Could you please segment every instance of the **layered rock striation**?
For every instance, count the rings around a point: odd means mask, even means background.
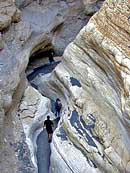
[[[22,123],[17,113],[20,101],[24,93],[27,83],[25,75],[25,70],[27,67],[29,61],[29,57],[37,51],[46,50],[50,47],[54,47],[52,42],[56,43],[53,39],[54,35],[65,20],[69,10],[68,2],[47,1],[39,5],[39,2],[28,1],[20,0],[16,1],[12,0],[1,0],[0,3],[0,68],[0,131],[0,152],[1,157],[0,162],[0,171],[13,173],[18,172],[35,172],[36,170],[30,159],[30,153],[27,144],[24,142],[26,141],[25,134],[23,130]],[[72,22],[73,17],[79,15],[84,6],[77,7],[76,8],[70,20]],[[83,23],[81,22],[75,34],[81,29]],[[62,51],[66,46],[66,44],[63,44]],[[71,36],[70,32],[68,37]],[[74,34],[72,37],[74,38]]]
[[[24,95],[23,95],[21,103],[19,106],[19,111],[18,109],[20,119],[21,119],[23,126],[24,132],[26,136],[26,141],[29,147],[31,155],[31,159],[33,164],[35,167],[35,173],[38,172],[37,165],[37,160],[36,155],[37,149],[36,140],[38,135],[42,130],[43,132],[43,126],[44,122],[47,117],[47,115],[50,115],[51,119],[53,118],[53,119],[55,118],[52,112],[51,111],[51,103],[49,99],[45,97],[42,96],[37,90],[30,86],[28,86],[25,91]],[[46,155],[45,157],[47,157]]]
[[[64,53],[62,63],[56,67],[52,75],[48,75],[39,77],[31,81],[37,85],[39,90],[50,97],[54,98],[59,96],[62,100],[64,107],[60,123],[53,137],[50,172],[58,173],[63,172],[71,172],[75,173],[80,172],[84,173],[91,172],[102,172],[121,173],[130,172],[130,150],[129,121],[129,58],[130,54],[129,47],[129,38],[130,34],[129,25],[129,16],[130,12],[129,7],[129,1],[107,1],[106,1],[100,11],[93,16],[87,25],[80,32],[76,38],[66,49]]]
[[[55,73],[61,81],[61,86],[63,86],[69,90],[70,96],[68,103],[71,111],[70,111],[69,117],[66,112],[63,116],[62,126],[56,132],[54,137],[52,150],[54,150],[54,156],[52,151],[52,169],[58,169],[54,167],[56,161],[54,158],[55,153],[56,153],[64,158],[67,169],[71,172],[113,172],[111,173],[120,172],[129,172],[130,147],[129,124],[129,59],[130,55],[129,46],[129,38],[130,34],[129,25],[129,1],[112,1],[114,2],[106,1],[102,9],[95,15],[91,19],[87,25],[80,32],[74,41],[67,48],[64,53],[62,62],[64,66],[61,65],[55,69]],[[66,152],[66,144],[64,147],[64,143],[70,140],[71,150],[75,146],[76,149],[82,153],[82,157],[86,159],[86,164],[82,165],[81,163],[77,164],[78,154],[75,159],[75,151],[71,156],[73,155],[70,162],[70,157],[67,157]],[[70,77],[74,77],[81,83],[81,87],[70,84]],[[63,143],[62,146],[57,149],[59,142]],[[67,136],[66,139],[62,139],[62,135]],[[67,92],[66,93],[66,97],[68,97]]]
[[[7,9],[8,13],[0,11],[0,30],[2,31],[0,37],[0,67],[1,72],[0,79],[0,118],[1,132],[0,141],[2,166],[0,166],[2,172],[8,172],[12,173],[17,172],[37,172],[30,158],[30,152],[25,142],[27,138],[31,139],[37,129],[41,129],[41,124],[45,117],[41,116],[40,122],[36,117],[36,122],[29,122],[29,131],[25,137],[21,121],[17,113],[19,107],[19,103],[27,85],[25,73],[30,56],[38,51],[46,50],[52,47],[61,55],[67,44],[61,63],[52,71],[35,76],[31,81],[42,94],[54,100],[58,97],[61,98],[63,105],[61,119],[53,135],[50,171],[52,173],[65,173],[63,172],[74,173],[130,173],[130,161],[129,110],[129,61],[130,51],[129,38],[130,34],[129,23],[130,13],[128,0],[124,1],[114,0],[112,1],[106,0],[102,8],[91,18],[89,22],[80,32],[73,42],[73,39],[77,33],[82,27],[89,17],[82,16],[83,4],[87,4],[87,0],[82,2],[78,1],[52,1],[40,2],[41,6],[37,2],[33,2],[29,5],[19,11],[13,2],[9,2],[13,8],[13,12]],[[94,14],[90,11],[97,11],[97,8],[92,9],[95,3],[97,7],[98,1],[89,1],[89,9],[85,14]],[[25,113],[25,118],[27,114],[35,115],[35,106],[30,110]],[[43,98],[34,90],[30,88],[25,92],[30,98],[29,91],[37,93],[37,97]],[[27,101],[25,96],[21,102],[20,112],[24,109],[22,106]],[[42,106],[37,109],[43,109],[47,104],[42,102]],[[23,122],[23,125],[27,124],[29,120]],[[25,109],[29,109],[29,103],[27,105]],[[71,33],[74,29],[75,25],[75,32]],[[38,117],[42,114],[38,112]],[[0,5],[6,2],[3,1]],[[21,3],[25,1],[18,1]],[[69,31],[66,29],[71,28]],[[72,41],[72,43],[68,45]]]

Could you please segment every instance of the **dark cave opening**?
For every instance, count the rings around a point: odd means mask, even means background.
[[[27,68],[26,73],[28,73],[28,69],[30,72],[30,70],[34,70],[33,69],[41,66],[48,63],[49,61],[49,57],[52,49],[48,49],[50,50],[40,50],[32,54],[30,58],[29,59],[28,67]],[[54,55],[55,57],[55,54]]]
[[[44,73],[44,75],[48,73],[51,73],[56,66],[61,62],[61,57],[56,54],[54,48],[53,50],[52,45],[47,45],[47,46],[43,48],[45,49],[40,49],[37,51],[36,51],[30,56],[28,64],[26,71],[27,79],[30,81],[34,79],[37,75],[41,73],[43,75]],[[50,59],[52,60],[53,58],[53,60],[51,63]]]
[[[58,55],[51,44],[50,44],[46,46],[42,49],[43,48],[39,49],[33,53],[31,55],[29,59],[28,65],[26,70],[26,74],[27,76],[29,75],[37,69],[40,68],[42,68],[43,66],[49,66],[52,60],[52,63],[53,61],[52,66],[52,67],[56,65],[60,62],[58,61],[61,61],[61,56]],[[47,70],[48,67],[46,67]],[[54,65],[53,64],[54,63]]]

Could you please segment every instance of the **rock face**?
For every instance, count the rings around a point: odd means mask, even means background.
[[[11,21],[11,18],[9,16],[5,15],[1,15],[0,18],[0,31],[6,28],[10,25]]]
[[[20,19],[20,10],[17,8],[16,7],[14,3],[10,1],[4,1],[0,3],[0,31],[1,31],[9,27],[12,21],[13,22],[18,22]]]
[[[15,3],[17,7],[21,8],[25,7],[30,4],[33,0],[15,0]]]
[[[71,99],[69,102],[71,112],[69,118],[67,114],[63,115],[63,123],[59,129],[55,132],[52,148],[53,152],[52,153],[52,172],[58,172],[54,165],[58,164],[54,158],[56,153],[57,162],[61,156],[62,157],[66,168],[70,170],[69,172],[109,172],[116,173],[129,172],[128,168],[129,166],[130,153],[129,118],[129,81],[129,56],[130,58],[129,43],[130,32],[128,19],[130,13],[128,5],[129,1],[122,2],[116,1],[111,2],[106,0],[106,1],[102,9],[95,15],[92,18],[86,27],[84,27],[76,38],[74,42],[69,45],[65,51],[63,58],[64,69],[62,65],[57,68],[55,72],[61,82],[61,86],[65,86],[69,91]],[[75,159],[75,152],[70,154],[74,146],[77,151],[82,153],[82,161],[84,157],[88,160],[85,160],[86,164],[82,165],[84,163],[77,163],[76,158],[79,159],[80,153]],[[75,85],[73,86],[67,82],[69,77],[74,77],[81,83],[81,87]],[[70,152],[68,157],[66,152],[66,141],[70,147]],[[121,14],[120,11],[121,9],[124,9]],[[59,147],[60,142],[63,144]],[[72,158],[70,158],[71,154]]]
[[[30,56],[38,51],[43,51],[48,49],[48,47],[53,47],[60,55],[67,45],[72,41],[83,25],[85,25],[90,17],[86,16],[84,13],[84,6],[83,2],[78,0],[74,1],[59,1],[51,0],[42,1],[40,6],[36,1],[26,1],[26,5],[22,0],[16,1],[6,0],[1,0],[0,5],[0,82],[0,154],[0,172],[20,173],[27,172],[31,173],[36,172],[36,170],[32,162],[28,145],[25,143],[26,139],[22,123],[18,116],[17,112],[19,109],[19,104],[27,85],[25,73],[29,60]],[[89,94],[87,86],[89,86],[87,78],[86,83],[83,82],[83,78],[81,72],[85,74],[84,66],[80,67],[78,72],[75,65],[83,65],[85,53],[81,56],[80,53],[80,48],[76,48],[79,39],[84,48],[86,43],[84,43],[85,38],[78,38],[84,34],[80,34],[77,39],[72,47],[72,52],[70,45],[66,51],[67,52],[71,51],[69,57],[67,53],[65,53],[63,63],[64,65],[66,60],[69,65],[65,65],[66,69],[60,64],[51,80],[49,75],[44,76],[48,87],[52,88],[48,94],[48,97],[55,99],[55,97],[61,96],[66,106],[69,103],[72,112],[76,104],[79,108],[78,115],[80,115],[79,110],[81,109],[86,116],[87,109],[86,106],[83,107],[85,99]],[[80,150],[73,146],[74,151],[80,154],[80,158],[84,158],[83,165],[87,164],[86,158]],[[79,55],[83,62],[78,63],[78,58],[75,63],[75,57],[72,61],[74,55],[78,53],[77,49],[79,49]],[[66,128],[68,121],[63,119],[64,124],[63,133],[65,133],[69,136]],[[61,88],[57,87],[57,83],[60,87],[60,81],[57,79],[58,75],[60,80],[64,82]],[[100,163],[99,166],[93,163],[93,157],[91,157],[92,166],[95,165],[100,169]],[[45,95],[49,90],[43,86],[41,90],[45,89]],[[52,86],[51,81],[53,84],[54,78],[58,81]],[[105,151],[110,153],[114,148]],[[72,139],[70,138],[71,143],[74,143],[72,134]],[[94,97],[90,95],[89,97],[91,101]],[[57,167],[57,173],[62,168]],[[92,44],[88,39],[88,45]],[[56,138],[53,138],[59,141],[60,137]],[[65,165],[65,159],[63,159],[63,165]],[[92,55],[94,51],[91,46]],[[127,170],[129,170],[129,163],[127,166]],[[81,33],[88,33],[83,30]],[[55,159],[55,166],[58,162]],[[63,75],[63,77],[60,76],[67,73],[67,76]],[[100,118],[96,121],[100,123]],[[97,135],[102,137],[102,133]],[[128,111],[126,104],[125,110]],[[22,6],[21,10],[17,9]],[[67,165],[66,169],[70,170]],[[121,38],[125,38],[123,34]],[[92,37],[96,39],[96,35]],[[81,82],[77,82],[78,78]],[[94,85],[95,93],[96,95],[96,90]],[[65,94],[63,97],[63,89]],[[96,98],[100,98],[98,94]],[[80,166],[76,169],[80,170]],[[91,170],[90,166],[87,170]],[[80,90],[77,91],[80,85]],[[70,60],[68,63],[68,56]],[[96,123],[95,127],[98,128]],[[40,128],[39,124],[37,128]],[[52,159],[52,165],[54,163]],[[76,49],[73,48],[75,45]],[[53,170],[53,165],[51,169]],[[113,70],[112,72],[114,77]],[[90,77],[89,79],[91,84]]]
[[[104,1],[102,0],[83,0],[83,2],[85,6],[85,14],[87,15],[91,15],[98,11],[102,5]]]
[[[112,1],[106,0],[106,1],[100,11],[92,17],[88,24],[82,29],[76,38],[67,48],[64,53],[62,63],[56,67],[52,75],[41,76],[36,78],[32,82],[37,85],[39,90],[51,98],[60,97],[65,108],[62,113],[62,117],[59,125],[53,136],[50,173],[70,172],[77,173],[77,172],[88,173],[92,172],[113,173],[119,173],[130,172],[129,166],[130,164],[130,144],[129,127],[130,123],[129,112],[129,87],[130,83],[129,76],[129,56],[130,58],[129,43],[130,32],[129,25],[129,1]]]
[[[37,90],[30,86],[29,85],[26,89],[22,99],[21,103],[19,107],[19,115],[23,125],[24,130],[26,137],[26,141],[29,147],[31,153],[31,157],[32,161],[36,168],[35,172],[37,172],[37,167],[36,150],[37,146],[36,145],[36,139],[37,133],[39,133],[40,132],[36,130],[38,130],[42,131],[44,122],[48,114],[50,115],[51,119],[55,117],[51,111],[51,107],[50,100],[47,98],[42,96]]]

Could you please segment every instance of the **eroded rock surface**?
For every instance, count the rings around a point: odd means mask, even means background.
[[[127,168],[129,164],[130,154],[129,117],[129,62],[130,52],[128,47],[129,43],[129,33],[130,35],[128,16],[129,18],[129,1],[122,2],[113,1],[115,2],[106,1],[103,7],[90,21],[87,26],[83,28],[73,43],[69,45],[64,54],[64,58],[63,62],[66,73],[63,77],[63,67],[57,67],[55,72],[62,82],[71,92],[72,103],[70,104],[71,110],[70,117],[63,115],[63,124],[62,126],[68,137],[79,150],[82,151],[92,169],[103,172],[110,172],[114,173],[119,172],[129,172]],[[69,71],[69,75],[76,78],[80,81],[82,88],[82,96],[81,94],[75,97],[74,90],[66,86],[66,77]],[[77,165],[74,158],[75,154],[74,155],[71,163],[64,155],[63,145],[57,151],[63,152],[62,156],[72,169],[72,165]],[[60,138],[54,137],[54,144],[60,141],[65,142]],[[76,92],[80,92],[81,88],[76,88]],[[52,152],[52,165],[53,163],[53,154]],[[80,170],[84,167],[81,164]],[[60,132],[60,128],[56,135]],[[93,172],[92,170],[87,172]],[[123,8],[124,10],[120,13]],[[55,146],[54,155],[56,148]]]
[[[91,15],[98,11],[102,5],[104,1],[102,0],[83,0],[83,2],[85,6],[85,14],[87,15]]]
[[[64,53],[62,63],[57,66],[52,75],[41,76],[34,79],[32,82],[37,85],[39,90],[50,97],[50,98],[59,96],[62,100],[64,107],[61,120],[60,125],[54,134],[52,146],[51,165],[50,172],[58,173],[63,172],[82,172],[86,173],[93,172],[98,173],[96,172],[122,173],[129,172],[130,148],[129,123],[129,59],[130,55],[129,46],[129,39],[130,35],[129,24],[129,16],[130,12],[129,7],[129,1],[111,1],[106,1],[100,11],[92,17],[88,24],[82,29],[76,38],[67,48]]]
[[[26,139],[23,130],[22,125],[18,118],[17,111],[20,100],[24,92],[26,84],[25,72],[29,59],[31,52],[35,49],[39,48],[42,42],[42,47],[47,46],[50,41],[49,36],[43,32],[41,35],[37,34],[36,37],[33,35],[31,38],[31,28],[28,22],[21,21],[17,23],[11,23],[7,31],[2,32],[0,38],[2,41],[0,44],[0,96],[1,100],[0,109],[1,107],[0,116],[0,132],[1,130],[0,139],[0,153],[1,156],[0,161],[0,166],[1,172],[8,172],[13,173],[20,172],[18,173],[29,172],[33,172],[32,173],[36,171],[31,161],[30,153],[27,144],[25,143]],[[34,36],[35,38],[37,39],[33,40]],[[13,16],[10,17],[13,18]]]
[[[24,130],[26,137],[26,141],[29,147],[31,153],[31,157],[32,161],[36,168],[36,173],[37,171],[37,164],[36,153],[37,149],[36,142],[36,137],[43,129],[43,125],[47,115],[50,115],[51,119],[55,117],[51,111],[51,104],[49,99],[45,97],[42,96],[37,90],[30,86],[29,85],[26,89],[20,105],[19,108],[19,115],[23,125]],[[45,156],[43,157],[47,157],[49,156]],[[48,140],[47,141],[48,143]]]
[[[17,113],[19,103],[24,93],[25,89],[27,85],[26,83],[25,70],[28,64],[30,56],[38,51],[50,49],[47,47],[53,47],[59,53],[63,53],[64,48],[71,42],[82,27],[87,22],[90,17],[86,17],[84,14],[84,5],[80,0],[74,1],[43,1],[40,5],[35,1],[26,1],[28,4],[24,4],[25,1],[20,0],[18,1],[13,1],[9,0],[7,1],[1,0],[0,5],[0,18],[2,22],[0,24],[1,31],[0,38],[0,132],[1,130],[0,137],[0,172],[20,173],[27,172],[27,173],[36,172],[34,165],[32,163],[29,149],[25,141],[26,140],[22,125]],[[77,82],[77,79],[80,80],[80,71],[78,76],[76,71],[74,76],[72,75],[75,67],[75,65],[72,65],[72,68],[68,70],[66,78],[65,87],[63,83],[61,88],[57,87],[57,82],[59,80],[55,81],[55,85],[50,84],[49,87],[52,88],[52,92],[48,93],[48,97],[55,99],[59,94],[66,105],[70,102],[70,98],[67,96],[73,96],[74,100],[78,106],[82,108],[84,101],[84,97],[82,98],[82,91],[84,95],[85,89],[82,88],[83,82]],[[50,79],[50,73],[44,78],[53,82],[54,78]],[[61,74],[65,73],[66,75],[66,71],[60,64],[58,68],[62,67]],[[56,69],[55,78],[56,80],[59,75]],[[80,84],[80,91],[77,92],[77,88]],[[63,98],[63,89],[66,95]],[[46,93],[48,85],[46,85],[45,92]],[[68,57],[71,58],[72,51]],[[22,7],[19,11],[18,7]],[[110,153],[110,149],[106,151]],[[79,99],[78,100],[79,96],[83,99]],[[129,169],[129,164],[126,168]],[[83,68],[81,72],[84,72]],[[84,88],[86,86],[84,83]],[[44,87],[40,90],[42,91]],[[70,58],[70,62],[72,61]],[[25,5],[30,4],[27,6]],[[67,61],[66,59],[63,60]],[[78,150],[75,151],[79,152]]]
[[[0,31],[1,31],[7,28],[11,25],[11,22],[16,22],[20,21],[20,11],[15,5],[13,2],[13,0],[12,2],[10,1],[4,1],[0,3]]]

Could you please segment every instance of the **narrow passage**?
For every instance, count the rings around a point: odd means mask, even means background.
[[[44,132],[43,130],[39,135],[37,139],[37,159],[38,169],[38,173],[49,173],[50,159],[51,150],[50,147],[50,143],[48,143],[48,138],[46,130],[44,128]],[[54,130],[57,126],[58,122],[59,122],[60,118],[55,118],[57,119],[53,120],[54,126]]]
[[[49,173],[50,157],[51,152],[50,148],[50,144],[48,142],[48,137],[45,129],[44,131],[42,131],[39,135],[37,139],[37,157],[38,169],[38,173]]]
[[[36,152],[37,159],[38,173],[49,173],[50,159],[51,150],[50,147],[50,143],[48,143],[48,138],[47,133],[45,128],[43,132],[43,129],[42,131],[38,136],[36,143],[37,143],[37,154]],[[59,61],[55,62],[53,63],[55,64],[46,64],[37,68],[34,69],[32,73],[27,76],[28,81],[29,79],[29,81],[31,85],[31,81],[40,74],[43,75],[47,74],[52,72],[56,66],[61,62]],[[54,123],[54,129],[55,129],[58,123],[59,119],[60,118],[58,118],[53,121]],[[52,112],[54,112],[54,109],[52,105]],[[37,88],[37,86],[34,87]],[[33,84],[32,85],[33,87]],[[52,104],[53,106],[53,103]]]

